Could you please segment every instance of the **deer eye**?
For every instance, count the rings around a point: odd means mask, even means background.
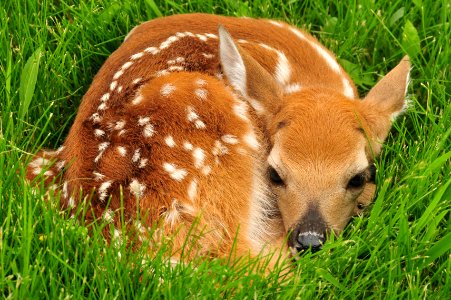
[[[361,173],[360,173],[351,178],[348,183],[347,188],[356,189],[356,188],[360,188],[366,183],[366,179],[365,174]]]
[[[284,182],[275,169],[271,167],[269,167],[269,177],[271,182],[276,185],[284,185]]]

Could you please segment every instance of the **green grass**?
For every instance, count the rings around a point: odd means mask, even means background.
[[[136,1],[4,0],[0,11],[0,279],[0,297],[19,298],[173,298],[300,298],[449,298],[451,294],[451,198],[450,136],[451,130],[450,72],[451,4],[449,0],[381,1],[324,1],[251,1],[244,3],[230,0],[214,1]],[[91,233],[57,208],[54,201],[45,201],[42,193],[34,194],[24,183],[24,161],[41,147],[56,148],[62,143],[74,119],[78,106],[94,75],[108,56],[119,46],[127,32],[140,22],[159,16],[186,12],[207,12],[239,16],[264,17],[283,20],[309,30],[335,53],[356,82],[362,95],[406,53],[410,53],[413,64],[411,85],[409,89],[412,105],[409,111],[397,120],[377,164],[378,195],[370,211],[363,217],[354,219],[341,236],[327,243],[323,251],[301,257],[292,277],[281,280],[277,271],[267,276],[249,270],[251,265],[226,266],[219,260],[198,262],[195,269],[191,264],[170,268],[164,257],[164,247],[152,261],[143,262],[145,250],[131,251],[122,248],[120,260],[116,248],[106,245],[99,232],[101,228],[94,227]]]

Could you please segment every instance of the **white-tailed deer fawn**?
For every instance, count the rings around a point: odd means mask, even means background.
[[[174,235],[174,256],[182,246],[194,220],[205,230],[199,242],[197,255],[226,256],[231,250],[236,236],[236,253],[257,255],[263,248],[274,249],[284,247],[295,255],[304,249],[319,250],[330,232],[340,233],[353,215],[358,213],[371,202],[375,190],[373,161],[378,154],[394,119],[405,107],[405,95],[408,83],[410,64],[407,57],[375,86],[363,100],[359,100],[354,84],[329,51],[310,35],[282,22],[197,14],[157,18],[133,29],[119,49],[109,57],[94,79],[81,104],[77,117],[63,146],[57,151],[41,151],[28,166],[28,180],[43,175],[48,188],[61,190],[61,207],[74,209],[86,195],[92,209],[87,212],[90,219],[104,219],[120,228],[118,211],[122,209],[127,223],[140,233],[158,223],[160,235]],[[121,235],[117,228],[114,235]]]

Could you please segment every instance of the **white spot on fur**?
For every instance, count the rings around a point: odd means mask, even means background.
[[[165,162],[163,165],[164,170],[168,173],[170,177],[177,181],[181,181],[186,177],[187,173],[187,172],[185,169],[181,168],[176,168],[178,167],[174,164]]]
[[[236,116],[237,116],[241,119],[247,122],[251,122],[250,121],[248,117],[248,107],[246,103],[242,101],[237,101],[233,106],[233,110]]]
[[[196,128],[199,129],[205,129],[206,127],[205,123],[202,121],[198,119],[198,121],[197,119],[194,123]]]
[[[189,151],[193,150],[193,145],[190,143],[186,141],[183,143],[183,146],[184,150]]]
[[[202,54],[205,58],[210,59],[214,58],[216,56],[214,54],[208,53],[203,52]]]
[[[221,156],[226,154],[230,151],[229,150],[225,145],[220,142],[222,141],[216,140],[214,146],[212,150],[212,154],[215,156]]]
[[[139,117],[138,122],[139,125],[142,126],[143,126],[149,123],[150,122],[150,118],[148,117]]]
[[[161,96],[166,97],[168,97],[174,90],[175,92],[176,87],[173,85],[169,83],[165,83],[161,88],[160,92]]]
[[[135,54],[130,57],[131,60],[136,60],[142,57],[144,54],[143,52],[139,52]]]
[[[170,74],[171,73],[167,70],[161,70],[157,72],[156,72],[154,76],[157,77],[165,76]]]
[[[119,146],[116,148],[119,154],[124,157],[125,156],[127,152],[126,148],[122,146]]]
[[[356,96],[354,96],[354,92],[352,87],[348,79],[344,77],[342,78],[343,90],[343,94],[347,97],[352,99]]]
[[[248,101],[254,109],[257,114],[261,115],[266,112],[262,104],[257,100],[252,98],[248,98]]]
[[[140,199],[144,194],[144,192],[146,188],[146,186],[138,181],[137,179],[133,179],[130,184],[129,186],[131,193],[136,197],[134,198]]]
[[[205,35],[201,34],[196,34],[197,37],[202,41],[207,41],[208,39]]]
[[[234,144],[232,145],[239,143],[238,138],[234,135],[230,134],[226,134],[221,137],[222,141],[229,144]]]
[[[124,71],[125,70],[121,69],[115,73],[113,77],[114,80],[117,80],[118,79],[123,75]]]
[[[205,176],[207,176],[211,173],[212,169],[211,166],[205,166],[201,169],[201,173]]]
[[[91,115],[91,119],[94,123],[98,123],[100,122],[102,118],[100,117],[99,113],[93,113],[95,114]]]
[[[62,160],[58,162],[57,161],[56,166],[57,170],[61,170],[65,165],[65,161],[63,160]]]
[[[29,164],[29,166],[33,168],[35,167],[39,167],[43,165],[46,166],[50,164],[50,160],[47,159],[43,157],[38,157]]]
[[[243,140],[244,140],[246,144],[254,150],[258,150],[260,146],[260,144],[257,139],[253,131],[249,131],[248,133],[243,136]]]
[[[195,111],[194,107],[190,106],[188,106],[187,109],[187,119],[190,123],[191,122],[199,118],[199,117]]]
[[[132,100],[132,104],[135,105],[139,104],[140,103],[141,103],[144,98],[143,98],[142,94],[138,93],[138,95]]]
[[[205,158],[205,151],[202,149],[198,147],[196,147],[193,151],[192,155],[193,155],[194,160],[194,164],[195,168],[199,169],[200,168],[203,166]]]
[[[96,181],[101,180],[103,180],[105,177],[106,176],[98,172],[94,171],[93,172],[94,178]]]
[[[121,68],[123,70],[125,70],[129,68],[129,67],[133,65],[133,62],[129,61],[125,63],[124,63]]]
[[[300,83],[293,83],[284,86],[284,93],[287,94],[292,94],[300,91],[301,89],[302,88]]]
[[[112,223],[114,220],[114,213],[111,209],[107,208],[109,209],[105,210],[102,218],[105,222],[110,223]]]
[[[176,146],[176,144],[172,136],[170,135],[169,135],[165,137],[165,142],[167,146],[172,148]]]
[[[206,89],[200,88],[194,91],[196,97],[201,100],[205,100],[207,99],[208,91]]]
[[[134,79],[132,82],[133,85],[135,85],[139,83],[142,79],[141,77]]]
[[[154,47],[149,47],[144,50],[144,51],[153,55],[155,55],[159,53],[160,51],[159,52],[158,48]]]
[[[172,72],[175,71],[184,71],[185,69],[184,67],[180,66],[170,66],[168,69],[168,71]]]
[[[108,101],[110,97],[110,93],[106,93],[101,97],[101,101],[104,102]]]
[[[123,86],[119,86],[117,89],[117,90],[119,93],[122,92],[123,88]]]
[[[215,34],[211,33],[204,33],[206,34],[203,34],[209,38],[213,39],[217,39],[219,37]]]
[[[195,179],[193,179],[190,183],[188,187],[187,194],[188,192],[188,198],[192,201],[194,200],[197,194],[197,180]]]
[[[135,150],[133,155],[132,158],[132,162],[137,163],[140,158],[141,154],[140,152],[140,148],[139,148]]]
[[[274,75],[276,79],[279,83],[283,85],[287,84],[290,80],[291,76],[291,67],[289,62],[285,54],[280,51],[276,51],[278,56],[278,60],[277,64],[275,68],[275,73]]]
[[[110,85],[110,90],[113,91],[114,91],[114,90],[117,86],[117,81],[113,81]]]
[[[95,129],[94,131],[94,135],[97,137],[101,137],[101,136],[105,135],[105,131],[104,131],[100,129]]]
[[[66,180],[63,184],[62,193],[63,198],[67,198],[68,196],[68,183]]]
[[[147,165],[148,159],[144,158],[146,159],[141,159],[138,167],[141,168],[143,168]]]
[[[98,106],[98,110],[106,110],[107,106],[105,103],[103,103]]]
[[[75,207],[75,201],[73,197],[70,197],[68,201],[68,207],[72,208]]]
[[[111,186],[112,182],[113,181],[104,181],[100,186],[98,190],[99,196],[99,200],[102,202],[104,202],[105,199],[108,195],[107,191],[110,186]]]
[[[143,132],[144,137],[151,137],[153,136],[155,132],[154,127],[152,124],[148,124],[146,125],[145,126]]]
[[[99,151],[99,153],[97,157],[96,157],[94,161],[97,163],[99,161],[107,147],[109,146],[109,142],[102,142],[104,143],[100,143],[98,147]]]
[[[195,84],[200,87],[201,87],[205,86],[207,82],[206,81],[206,80],[199,78],[197,80],[196,78]]]
[[[126,123],[124,120],[119,120],[121,121],[118,121],[115,123],[114,130],[122,130],[124,127]]]

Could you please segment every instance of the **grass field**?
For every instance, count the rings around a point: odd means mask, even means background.
[[[4,0],[0,10],[0,282],[0,298],[22,299],[27,298],[134,298],[138,299],[185,298],[285,298],[289,299],[330,298],[426,298],[451,299],[451,138],[450,70],[451,58],[451,4],[450,0],[380,1],[307,1],[185,1],[136,1]],[[74,119],[79,104],[93,77],[107,57],[119,46],[130,29],[143,21],[160,16],[188,12],[205,12],[237,16],[263,17],[287,21],[309,31],[334,52],[355,81],[362,96],[408,52],[413,62],[412,79],[409,90],[411,106],[408,112],[397,120],[377,164],[378,195],[370,211],[363,217],[354,219],[341,236],[327,243],[323,251],[302,256],[291,277],[281,280],[278,271],[266,276],[258,272],[249,272],[250,264],[227,266],[219,260],[199,262],[195,268],[191,265],[179,265],[172,269],[164,259],[164,248],[153,261],[142,261],[146,251],[131,252],[122,248],[122,258],[118,258],[116,249],[105,244],[96,227],[89,236],[87,227],[78,225],[51,202],[46,202],[41,194],[34,194],[24,183],[24,161],[41,147],[56,148],[62,143]]]

